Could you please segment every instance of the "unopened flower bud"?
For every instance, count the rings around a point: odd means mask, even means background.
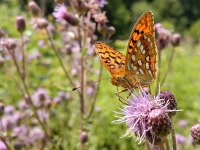
[[[156,36],[157,38],[158,31],[160,28],[164,28],[163,27],[161,23],[156,23],[154,26],[154,28]]]
[[[40,8],[37,4],[36,2],[32,1],[31,0],[28,4],[28,8],[29,10],[32,14],[32,15],[37,17],[37,15],[38,17],[41,11]]]
[[[200,142],[200,124],[196,124],[192,126],[191,129],[191,135],[193,139],[192,138],[193,142],[192,140],[193,144],[198,144],[199,146]]]
[[[16,39],[15,39],[10,38],[6,40],[7,46],[7,47],[9,50],[13,50],[17,47],[17,43]]]
[[[80,134],[80,142],[83,143],[87,142],[88,140],[88,133],[86,131],[82,131]]]
[[[48,24],[48,21],[46,19],[42,18],[41,18],[37,20],[37,26],[39,29],[43,29],[47,28]]]
[[[16,141],[14,144],[14,149],[17,150],[22,150],[24,147],[25,146],[24,143],[20,142],[21,141]]]
[[[155,135],[159,137],[164,137],[169,134],[172,128],[172,124],[170,119],[166,113],[161,109],[153,109],[149,114],[147,120],[148,127],[150,127],[150,131]]]
[[[17,16],[16,21],[16,25],[18,32],[22,33],[26,28],[26,25],[24,17],[20,16]]]
[[[164,106],[166,105],[168,110],[176,110],[177,108],[177,103],[174,95],[169,91],[161,91],[159,95],[159,97],[161,101],[163,106]],[[171,117],[175,115],[176,113],[176,111],[171,111],[173,112],[169,112],[168,115]]]
[[[109,26],[108,29],[108,33],[109,35],[113,35],[116,31],[114,27],[113,26]]]
[[[172,41],[171,42],[173,46],[178,46],[180,43],[181,37],[179,33],[176,33],[172,35]]]

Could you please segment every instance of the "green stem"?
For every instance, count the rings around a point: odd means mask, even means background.
[[[172,130],[171,134],[173,145],[173,150],[177,150],[176,138],[175,134],[175,130],[174,126],[173,121],[172,122]],[[171,121],[172,119],[171,117]]]
[[[60,55],[54,44],[53,39],[52,39],[50,34],[48,30],[46,29],[45,28],[48,38],[48,39],[50,42],[52,48],[55,53],[58,60],[64,72],[65,76],[69,81],[72,86],[75,87],[76,87],[76,86],[69,75],[65,67]],[[78,92],[79,94],[80,96],[80,92]]]
[[[170,147],[169,142],[167,138],[167,136],[165,140],[166,149],[169,150],[170,150]]]
[[[164,76],[162,81],[161,82],[161,87],[163,85],[167,77],[167,76],[171,69],[173,57],[174,57],[175,48],[173,45],[172,49],[171,54],[168,61],[168,67],[166,72]]]
[[[11,56],[13,61],[18,73],[23,85],[25,92],[28,97],[28,101],[30,105],[32,110],[33,110],[33,113],[36,118],[37,119],[39,124],[42,128],[45,133],[46,137],[49,138],[49,136],[46,129],[44,125],[40,119],[37,113],[36,107],[34,105],[32,101],[32,99],[30,93],[28,89],[28,87],[26,83],[25,78],[23,76],[22,72],[21,72],[17,61],[15,56],[15,52],[13,51],[9,51],[8,49],[8,51]],[[24,96],[25,98],[25,95]]]
[[[157,95],[159,91],[160,77],[161,61],[161,50],[158,50],[158,70],[157,77],[156,90],[156,95]]]
[[[91,108],[88,115],[87,120],[88,118],[88,121],[91,116],[94,110],[95,105],[96,103],[97,95],[99,90],[100,84],[100,82],[98,82],[96,90],[94,94],[94,97],[92,103]],[[102,64],[100,64],[100,72],[98,77],[98,81],[100,81],[102,74]]]

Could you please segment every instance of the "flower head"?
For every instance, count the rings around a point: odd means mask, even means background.
[[[33,1],[31,1],[28,3],[28,7],[29,11],[33,14],[32,15],[37,17],[40,13],[41,11],[40,7],[37,5],[38,4]]]
[[[97,1],[99,5],[99,7],[105,7],[103,6],[107,4],[107,1],[105,0],[97,0]]]
[[[196,124],[192,126],[191,129],[192,142],[193,144],[197,144],[200,145],[200,124]]]
[[[73,25],[77,25],[79,22],[78,18],[72,14],[68,12],[65,6],[66,5],[58,5],[57,7],[56,5],[54,12],[53,11],[53,16],[59,21],[66,21],[70,24]]]
[[[138,94],[133,95],[133,97],[128,100],[128,105],[125,106],[121,111],[122,116],[121,117],[120,115],[118,120],[114,121],[114,123],[121,123],[125,122],[128,127],[128,129],[124,136],[128,135],[131,131],[135,134],[140,141],[140,144],[144,138],[145,137],[147,138],[150,143],[157,144],[163,141],[164,137],[170,133],[171,129],[171,121],[169,117],[167,112],[170,111],[174,111],[167,108],[167,105],[163,105],[161,99],[160,101],[159,96],[156,97],[147,93],[143,91],[142,91]]]
[[[178,33],[174,33],[172,36],[172,41],[171,42],[173,46],[178,46],[180,43],[181,39],[181,35]]]
[[[26,28],[26,25],[24,17],[20,16],[17,16],[16,21],[16,25],[18,32],[22,33]]]

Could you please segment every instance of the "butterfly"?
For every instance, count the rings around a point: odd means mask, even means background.
[[[95,42],[95,50],[100,59],[101,63],[105,66],[112,76],[111,81],[112,84],[118,87],[119,86],[129,89],[136,88],[140,86],[144,87],[149,85],[153,82],[156,77],[156,66],[155,68],[156,60],[157,50],[155,42],[155,33],[153,28],[154,24],[153,14],[151,11],[147,11],[140,17],[134,26],[131,33],[128,44],[127,49],[126,56],[116,50],[103,42]]]

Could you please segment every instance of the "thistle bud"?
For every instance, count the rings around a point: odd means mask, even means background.
[[[113,26],[109,26],[108,29],[108,33],[109,35],[113,35],[116,31],[114,27]]]
[[[170,119],[166,113],[161,109],[154,109],[149,113],[147,121],[148,127],[152,128],[151,129],[151,132],[155,135],[161,137],[163,137],[169,134],[172,128],[171,120]]]
[[[17,43],[16,39],[11,38],[7,38],[9,39],[6,39],[6,46],[9,50],[13,50],[17,47]]]
[[[43,29],[47,28],[48,24],[48,21],[47,20],[43,18],[39,18],[37,21],[37,26],[39,29]]]
[[[38,17],[41,11],[40,7],[37,5],[38,4],[33,1],[31,1],[28,3],[28,7],[29,11],[33,14],[32,15],[37,17],[37,15]]]
[[[198,144],[199,146],[200,142],[200,124],[196,124],[192,126],[191,129],[191,134],[193,142],[193,144]]]
[[[20,33],[24,32],[25,28],[26,30],[26,25],[24,17],[20,16],[17,16],[16,21],[16,27],[19,33],[20,31]]]
[[[176,110],[177,108],[177,103],[174,95],[169,91],[161,91],[159,95],[159,97],[161,101],[163,106],[164,106],[166,105],[168,110]],[[176,113],[176,111],[171,111],[173,112],[169,112],[168,115],[171,117],[175,115]]]
[[[88,140],[88,135],[86,131],[82,131],[80,134],[80,142],[82,143],[86,143]]]
[[[172,35],[172,39],[171,44],[174,46],[178,46],[180,43],[181,37],[179,33],[176,33]]]

